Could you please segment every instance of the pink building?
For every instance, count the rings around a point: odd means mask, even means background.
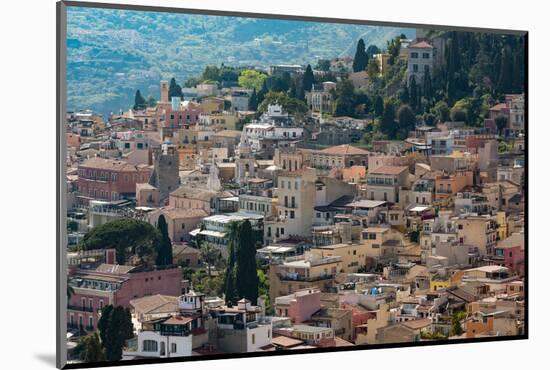
[[[523,276],[524,272],[524,233],[518,233],[512,235],[505,239],[498,242],[495,248],[495,254],[494,258],[495,262],[502,266],[507,267],[513,273]]]
[[[187,126],[196,124],[199,120],[199,116],[202,112],[201,107],[189,106],[182,110],[173,111],[171,110],[167,110],[165,116],[165,127],[174,128],[190,128]]]
[[[285,317],[289,317],[293,323],[301,323],[310,320],[312,315],[321,309],[320,294],[320,290],[316,288],[309,288],[296,291],[295,293],[285,296],[277,297],[275,300],[275,311],[277,316]]]
[[[357,336],[357,333],[363,331],[367,324],[367,321],[376,317],[375,314],[361,307],[345,303],[344,302],[341,306],[342,309],[352,309],[352,324],[353,330],[352,335],[352,339],[355,340]]]
[[[136,183],[144,183],[148,181],[152,171],[150,166],[145,164],[133,165],[123,160],[107,159],[95,157],[87,160],[80,164],[78,168],[78,183],[79,203],[84,205],[88,204],[89,200],[118,200],[126,196],[136,196]]]
[[[73,292],[68,303],[67,316],[67,326],[74,328],[80,328],[86,331],[95,330],[101,309],[107,305],[130,307],[130,301],[134,299],[157,294],[179,296],[182,292],[182,282],[181,269],[177,267],[158,270],[146,269],[140,266],[132,266],[112,264],[100,264],[97,268],[93,269],[76,268],[69,273],[68,284],[72,287]]]

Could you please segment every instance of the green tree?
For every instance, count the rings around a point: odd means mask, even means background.
[[[380,72],[380,68],[379,63],[377,59],[370,59],[368,62],[367,70],[367,74],[369,78],[370,82],[376,80],[379,76]]]
[[[242,71],[238,79],[239,85],[245,88],[250,89],[260,89],[262,86],[264,81],[267,77],[267,75],[263,73],[256,70],[251,69],[247,69]]]
[[[380,52],[379,48],[375,45],[371,45],[366,49],[366,53],[369,59],[371,59],[373,58],[375,54],[379,54]]]
[[[324,72],[328,72],[330,69],[330,60],[324,59],[319,59],[317,65],[316,69],[317,69]]]
[[[211,272],[212,266],[216,266],[219,262],[221,258],[221,253],[213,244],[206,241],[202,241],[200,245],[200,252],[201,260],[207,263],[207,268],[208,276],[210,279],[212,275]]]
[[[239,222],[232,222],[227,225],[226,233],[228,241],[228,253],[229,251],[228,261],[225,273],[224,286],[224,293],[226,302],[235,302],[237,295],[235,277],[236,253],[237,246],[239,235]]]
[[[414,113],[409,105],[402,105],[397,112],[397,118],[399,126],[399,129],[402,135],[406,137],[409,131],[413,129],[415,126],[416,121],[416,117]]]
[[[133,109],[136,110],[141,110],[146,108],[146,102],[141,93],[139,89],[138,89],[135,94],[135,97]]]
[[[335,116],[353,116],[355,113],[355,103],[356,97],[354,91],[354,87],[352,81],[348,79],[343,79],[337,82],[336,88],[332,91],[336,97],[334,105],[334,110],[333,112]]]
[[[459,61],[458,48],[457,42],[456,42],[454,37],[451,37],[448,41],[447,74],[446,78],[446,82],[447,98],[450,103],[454,101],[456,97],[456,83],[458,76]]]
[[[298,117],[302,117],[307,111],[307,107],[304,101],[299,99],[294,98],[290,98],[286,93],[282,92],[277,92],[269,91],[264,97],[262,102],[258,108],[258,112],[266,112],[268,105],[277,104],[281,105],[283,109],[290,114],[296,115]]]
[[[505,129],[508,122],[508,120],[506,116],[502,115],[498,115],[495,119],[495,123],[497,127],[499,134],[502,134],[503,130]]]
[[[386,99],[384,103],[384,108],[383,115],[381,121],[380,128],[381,132],[388,136],[391,139],[395,138],[396,130],[397,126],[395,122],[395,105],[391,99]]]
[[[178,97],[183,98],[183,94],[182,91],[181,86],[177,84],[175,78],[171,78],[169,86],[169,93],[168,91],[169,99],[170,99],[173,97]]]
[[[146,102],[147,107],[153,108],[156,107],[157,103],[157,99],[151,95],[149,95]]]
[[[96,331],[92,334],[81,338],[75,350],[81,360],[86,363],[95,362],[105,361],[105,356],[100,339]]]
[[[313,85],[315,81],[311,65],[308,64],[304,73],[302,82],[302,86],[305,91],[311,91]]]
[[[384,102],[381,96],[379,95],[377,95],[375,99],[374,106],[374,113],[376,117],[381,117],[384,111]]]
[[[107,249],[112,248],[116,249],[117,263],[124,264],[130,255],[136,255],[142,258],[143,262],[154,262],[156,254],[156,246],[160,239],[160,234],[153,226],[146,222],[134,219],[126,218],[120,218],[95,227],[87,233],[78,245],[79,250]]]
[[[411,108],[415,111],[417,111],[418,105],[418,89],[416,81],[414,74],[410,79],[409,87],[410,95],[410,102]]]
[[[440,101],[433,107],[433,112],[436,116],[437,120],[441,122],[445,122],[449,120],[449,115],[450,111],[448,106],[446,102],[444,101]]]
[[[407,85],[404,85],[402,89],[401,89],[399,93],[399,97],[400,101],[404,104],[408,104],[410,102],[410,98],[409,89]]]
[[[466,313],[462,311],[460,311],[453,314],[451,321],[452,325],[451,330],[451,335],[455,336],[459,336],[464,332],[462,326],[462,322],[466,317]]]
[[[513,81],[514,75],[513,65],[512,54],[511,50],[509,46],[505,46],[502,50],[501,54],[499,75],[497,83],[497,87],[500,92],[504,93],[508,93],[512,91],[513,87]]]
[[[236,284],[237,293],[239,298],[248,298],[253,304],[257,304],[258,292],[258,279],[256,267],[256,250],[254,241],[252,235],[252,227],[250,221],[244,220],[239,226],[238,240],[236,254],[236,266],[235,268]]]
[[[168,234],[168,226],[165,219],[164,215],[160,215],[157,222],[157,227],[161,237],[157,248],[157,252],[156,265],[163,266],[172,265],[173,259],[172,244]]]
[[[433,97],[433,92],[432,81],[431,76],[429,71],[430,70],[426,71],[424,76],[423,79],[423,93],[425,98],[429,101],[431,101]]]
[[[368,56],[365,49],[365,44],[363,39],[359,39],[357,45],[352,67],[354,72],[358,72],[363,71],[367,68],[368,62]]]
[[[401,46],[401,36],[397,36],[391,40],[387,42],[387,51],[389,55],[388,64],[390,65],[394,65],[400,52]]]
[[[249,102],[249,109],[253,111],[256,111],[258,108],[258,95],[255,88],[254,88],[250,97]]]
[[[101,342],[105,352],[105,358],[109,361],[119,361],[122,357],[122,350],[126,340],[133,338],[133,326],[129,309],[121,306],[117,306],[109,310],[102,311],[102,315],[100,321],[103,320],[103,324],[99,326]]]
[[[113,310],[114,310],[114,306],[112,305],[107,305],[102,308],[97,327],[98,328],[101,341],[101,343],[105,343],[107,340],[107,334],[109,323],[110,318]]]

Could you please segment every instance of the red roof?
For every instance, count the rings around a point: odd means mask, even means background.
[[[409,48],[427,48],[431,49],[434,47],[428,43],[424,41],[422,41],[411,45],[409,45]]]

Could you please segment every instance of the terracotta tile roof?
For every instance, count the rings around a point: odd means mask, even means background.
[[[190,317],[176,316],[172,316],[167,320],[163,322],[163,324],[172,325],[184,325],[192,321],[194,319]]]
[[[211,198],[218,197],[222,198],[234,196],[234,195],[226,191],[217,192],[209,191],[203,188],[197,188],[185,186],[181,186],[170,194],[170,196],[180,197],[190,199],[195,199],[205,201],[210,201]]]
[[[408,169],[408,167],[404,166],[383,166],[375,169],[369,172],[368,174],[375,174],[392,175],[396,175]]]
[[[125,161],[121,160],[108,159],[93,157],[83,162],[79,167],[83,167],[97,169],[105,170],[128,171],[137,171],[146,169],[148,166],[144,164],[142,165],[132,165]]]
[[[492,111],[499,111],[508,107],[506,105],[505,103],[499,103],[489,109]]]
[[[162,213],[172,219],[183,218],[188,218],[207,217],[208,213],[203,209],[199,209],[179,208],[168,207],[161,210]]]
[[[320,153],[331,155],[368,155],[369,153],[368,151],[355,147],[349,144],[342,144],[344,145],[334,146],[330,147],[319,151],[322,152]]]
[[[425,41],[421,41],[408,46],[410,47],[408,48],[427,48],[431,49],[434,47]]]
[[[272,339],[272,343],[275,345],[287,348],[290,348],[305,343],[302,341],[294,338],[283,336],[284,335],[280,335],[278,336],[274,336]]]
[[[156,294],[158,295],[149,296],[136,299],[130,301],[130,303],[134,308],[137,311],[144,314],[157,313],[167,312],[168,313],[177,311],[177,305],[178,297]]]
[[[422,319],[407,321],[402,322],[401,324],[411,329],[419,329],[423,328],[432,324],[432,320],[428,318],[424,318],[426,319]]]
[[[334,338],[335,342],[335,347],[353,346],[354,346],[354,344],[343,339],[339,337],[336,337]]]

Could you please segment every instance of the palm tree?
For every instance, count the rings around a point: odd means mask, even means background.
[[[69,302],[71,298],[75,293],[74,288],[67,283],[67,294],[68,300]]]

